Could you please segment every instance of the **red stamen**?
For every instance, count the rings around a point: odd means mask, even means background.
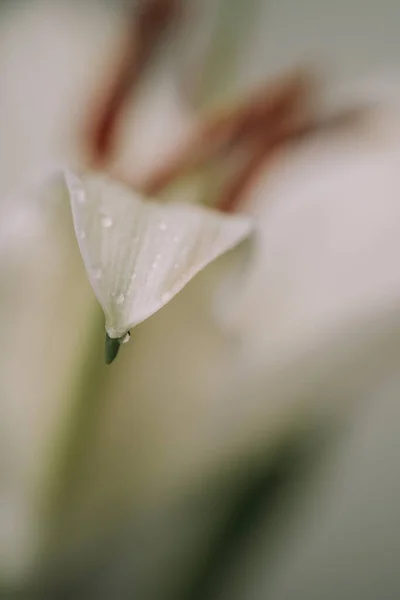
[[[140,0],[139,7],[135,12],[133,22],[128,23],[126,34],[117,57],[115,66],[112,70],[110,78],[106,81],[93,105],[90,106],[90,112],[86,134],[87,145],[91,159],[97,166],[102,165],[109,161],[114,150],[114,137],[117,123],[129,98],[132,94],[159,40],[171,24],[178,13],[181,0]]]

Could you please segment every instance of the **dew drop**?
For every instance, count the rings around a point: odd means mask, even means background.
[[[116,302],[119,306],[120,305],[124,302],[125,298],[124,294],[119,294],[116,298]]]
[[[167,230],[167,226],[166,223],[163,222],[159,224],[159,228],[161,231],[165,231]]]
[[[120,339],[120,343],[123,344],[127,344],[125,343],[129,342],[130,338],[130,332],[128,332]]]
[[[84,190],[80,188],[78,188],[74,190],[75,199],[80,203],[84,203],[86,200],[86,196]]]
[[[101,223],[102,227],[107,228],[111,227],[113,223],[112,219],[111,218],[107,216],[103,216],[101,219]]]
[[[163,293],[161,299],[163,303],[167,303],[171,298],[172,297],[172,293],[168,291]]]

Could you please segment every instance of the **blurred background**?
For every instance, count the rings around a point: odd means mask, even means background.
[[[400,146],[398,75],[400,5],[392,1],[258,0],[80,0],[8,0],[0,3],[0,597],[4,599],[264,600],[397,599],[400,595],[400,405],[400,305],[398,173]],[[103,169],[135,184],[169,157],[203,118],[222,107],[235,105],[257,86],[302,65],[324,75],[315,110],[361,100],[379,108],[365,130],[321,135],[290,146],[259,173],[237,208],[255,217],[259,236],[244,290],[228,279],[235,256],[224,257],[206,269],[160,311],[133,331],[131,340],[111,368],[104,365],[104,319],[88,282],[75,238],[67,194],[57,173],[60,166]],[[217,206],[219,174],[212,165],[178,182],[165,196]],[[107,105],[109,90],[118,90]]]

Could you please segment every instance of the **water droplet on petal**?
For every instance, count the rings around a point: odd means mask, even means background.
[[[119,305],[120,305],[124,302],[125,298],[124,294],[119,294],[116,299],[116,303]]]
[[[172,297],[172,293],[168,291],[163,293],[161,299],[163,303],[167,303],[171,298]]]
[[[129,342],[130,338],[130,332],[128,332],[120,339],[120,343],[122,344],[126,344],[125,343]]]
[[[84,190],[80,188],[78,188],[74,190],[75,199],[80,203],[84,203],[86,200],[86,196]]]
[[[101,219],[101,223],[102,227],[107,228],[111,227],[113,223],[112,219],[111,218],[107,216],[103,216]]]
[[[166,223],[163,222],[159,224],[159,228],[161,231],[165,231],[167,230],[167,226]]]

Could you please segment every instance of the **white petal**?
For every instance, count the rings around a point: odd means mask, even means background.
[[[66,173],[66,179],[70,194],[75,231],[91,285],[104,311],[106,319],[106,329],[110,337],[121,337],[130,329],[153,314],[173,298],[198,272],[215,259],[238,244],[252,232],[252,223],[247,217],[225,215],[207,208],[179,203],[171,204],[148,201],[130,189],[101,175],[93,174],[79,178],[71,173]]]

